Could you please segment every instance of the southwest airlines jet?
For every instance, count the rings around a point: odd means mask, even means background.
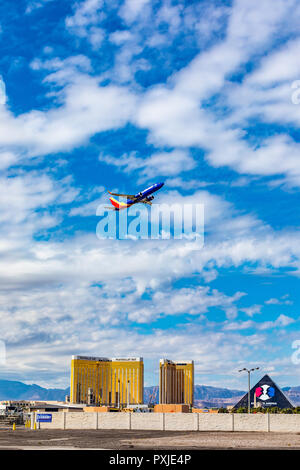
[[[156,183],[144,190],[134,195],[122,194],[114,193],[107,191],[113,196],[125,197],[128,200],[125,202],[121,202],[117,200],[113,197],[110,198],[110,202],[115,207],[110,209],[119,211],[120,210],[125,209],[135,204],[140,203],[152,205],[151,201],[154,199],[153,193],[159,190],[164,184],[163,182],[161,183]]]

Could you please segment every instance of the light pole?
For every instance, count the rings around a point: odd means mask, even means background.
[[[248,372],[248,413],[250,413],[250,374],[251,372],[259,369],[259,367],[254,368],[250,369],[244,368],[240,370],[239,371],[239,372],[246,371]]]
[[[128,380],[127,383],[127,408],[129,408],[130,394],[130,380]]]

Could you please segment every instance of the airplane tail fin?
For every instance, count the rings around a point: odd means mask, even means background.
[[[114,208],[118,210],[120,205],[120,204],[117,200],[112,197],[110,198],[109,199],[111,203],[114,207]]]
[[[123,202],[121,202],[117,200],[112,197],[108,199],[110,200],[110,201],[113,206],[114,206],[115,210],[121,210],[126,208],[130,205]]]

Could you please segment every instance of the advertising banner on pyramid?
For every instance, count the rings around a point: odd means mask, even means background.
[[[267,407],[289,408],[293,408],[293,406],[280,389],[271,378],[267,374],[261,379],[253,386],[250,391],[250,404],[251,408],[262,407],[266,408]],[[240,407],[247,408],[248,406],[248,393],[246,393],[242,399],[234,406],[235,409]]]

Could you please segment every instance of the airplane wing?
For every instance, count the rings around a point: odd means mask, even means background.
[[[130,199],[135,199],[135,195],[121,194],[117,193],[113,193],[109,191],[108,191],[111,195],[115,196],[126,197]]]
[[[142,200],[143,201],[139,201],[145,204],[147,204],[151,206],[152,204],[152,203],[148,201]]]

